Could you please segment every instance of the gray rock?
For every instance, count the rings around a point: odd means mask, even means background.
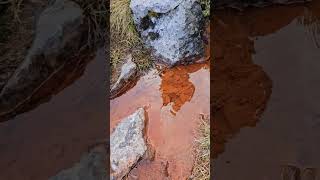
[[[49,180],[105,180],[107,179],[106,168],[106,162],[107,156],[105,147],[101,146],[98,146],[90,151],[87,155],[83,156],[81,160],[72,167],[69,169],[63,170],[56,175],[52,177],[49,178]]]
[[[133,165],[137,163],[139,159],[143,156],[147,149],[144,137],[143,136],[143,132],[145,124],[145,112],[143,108],[139,108],[136,112],[121,121],[117,126],[113,132],[110,137],[110,147],[111,151],[110,156],[111,172],[110,179],[122,179],[131,169]]]
[[[83,39],[84,31],[82,27],[83,21],[83,12],[78,4],[68,0],[58,0],[43,11],[40,16],[37,24],[35,38],[31,47],[28,51],[28,53],[25,59],[17,69],[0,92],[0,115],[6,114],[14,109],[28,99],[47,78],[53,73],[62,66],[73,56],[78,52],[82,45],[81,39]]]
[[[130,53],[125,59],[126,62],[122,65],[120,75],[115,84],[112,86],[111,91],[111,98],[116,96],[122,92],[121,89],[125,88],[127,84],[131,80],[136,76],[137,72],[137,68],[136,64],[132,61],[132,56]]]
[[[195,58],[203,54],[204,47],[201,36],[203,17],[201,6],[197,0],[131,0],[130,7],[132,9],[134,21],[139,32],[146,45],[152,49],[156,57],[171,66],[180,63],[187,63],[194,62]]]

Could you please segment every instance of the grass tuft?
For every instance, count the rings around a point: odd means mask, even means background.
[[[110,16],[111,44],[110,48],[111,54],[111,59],[110,64],[112,68],[120,67],[118,65],[122,63],[123,59],[129,53],[131,53],[133,57],[133,61],[137,64],[139,71],[144,71],[148,69],[152,66],[151,56],[149,50],[143,47],[143,44],[137,31],[133,20],[131,11],[130,7],[130,0],[111,0],[110,5],[110,10],[111,12]]]
[[[209,180],[210,178],[210,123],[208,115],[207,117],[201,116],[199,126],[199,134],[196,140],[195,141],[195,162],[192,174],[194,180]]]
[[[140,39],[136,30],[134,24],[131,14],[131,10],[129,6],[130,4],[130,0],[111,0],[111,8],[110,6],[111,11],[110,20],[112,37],[115,38],[121,41],[118,43],[124,44],[130,47],[140,42]]]

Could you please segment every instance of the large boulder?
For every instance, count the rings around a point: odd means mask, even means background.
[[[145,124],[145,112],[143,108],[139,108],[136,112],[124,119],[119,123],[110,137],[110,150],[111,148],[110,156],[111,172],[110,179],[115,180],[122,179],[131,169],[133,165],[137,163],[140,158],[146,153],[147,147],[143,136],[143,132]]]
[[[135,24],[145,44],[152,49],[155,57],[156,57],[166,64],[171,66],[179,63],[186,64],[195,61],[197,57],[203,55],[204,47],[201,36],[203,21],[203,16],[201,6],[197,0],[131,0],[130,7],[132,11]]]
[[[44,82],[56,71],[60,68],[72,57],[77,53],[83,44],[83,38],[85,31],[83,27],[83,17],[84,19],[83,11],[78,4],[68,0],[56,0],[53,4],[46,8],[41,14],[37,24],[35,38],[31,47],[28,51],[28,53],[22,64],[17,69],[0,92],[0,116],[12,111],[28,99],[37,89]]]

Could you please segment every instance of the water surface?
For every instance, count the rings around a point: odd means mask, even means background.
[[[0,123],[0,180],[42,180],[47,179],[62,170],[71,167],[80,160],[81,156],[87,153],[90,148],[98,143],[102,143],[107,136],[106,113],[106,99],[104,91],[105,87],[105,62],[103,49],[99,49],[96,58],[92,61],[83,63],[79,66],[72,64],[64,69],[68,72],[61,72],[63,81],[59,81],[60,84],[53,80],[41,91],[47,94],[51,89],[55,89],[52,97],[47,99],[47,102],[39,105],[35,108],[24,113],[18,115],[14,118]],[[63,87],[57,91],[56,87]]]
[[[143,107],[147,110],[148,121],[146,127],[146,134],[148,146],[152,149],[154,155],[153,159],[143,160],[131,171],[128,177],[130,179],[141,179],[149,180],[151,176],[155,180],[171,179],[176,180],[187,179],[191,174],[194,160],[193,153],[193,146],[198,127],[201,114],[208,115],[210,99],[209,98],[210,74],[208,62],[203,64],[196,64],[185,66],[180,66],[160,72],[156,70],[152,70],[145,75],[141,77],[135,86],[123,95],[112,100],[110,104],[111,110],[111,132],[119,121],[123,118],[135,112],[137,108]]]
[[[216,19],[214,25],[216,32],[220,37],[216,39],[217,45],[213,52],[216,52],[216,58],[231,64],[237,64],[244,62],[258,65],[266,76],[265,80],[258,79],[249,83],[247,87],[261,81],[262,85],[268,83],[272,84],[269,98],[264,98],[265,107],[261,113],[257,113],[257,119],[249,115],[231,119],[222,119],[216,116],[218,121],[230,121],[223,124],[241,124],[229,127],[230,130],[218,144],[222,144],[223,148],[217,149],[214,166],[214,178],[220,180],[280,180],[280,171],[282,166],[287,164],[294,165],[302,169],[309,167],[320,168],[320,117],[320,52],[319,43],[320,1],[315,1],[307,5],[281,6],[258,9],[250,9],[242,13],[231,11],[222,11],[216,12]],[[241,84],[242,79],[234,75],[235,83],[231,85],[236,88],[237,84]],[[221,131],[216,134],[217,141],[221,140]],[[227,129],[218,124],[216,130]],[[242,107],[250,104],[244,100]],[[243,112],[235,112],[240,114],[248,110],[243,108]],[[251,121],[246,123],[238,123],[236,122]],[[260,95],[253,98],[264,97]],[[252,108],[259,109],[262,106]],[[222,86],[218,85],[217,90]],[[239,58],[234,58],[237,54]]]

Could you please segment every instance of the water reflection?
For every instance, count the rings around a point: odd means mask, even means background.
[[[18,115],[14,119],[0,123],[0,179],[11,180],[20,180],[24,179],[41,180],[47,179],[62,170],[73,166],[95,145],[105,141],[106,135],[106,121],[104,121],[106,112],[105,93],[105,84],[100,82],[105,82],[105,70],[104,65],[105,59],[104,50],[100,49],[97,54],[96,58],[89,63],[80,63],[79,66],[73,66],[66,69],[70,71],[59,74],[48,86],[43,86],[42,93],[34,97],[49,97],[47,102],[42,104],[36,108],[32,105],[32,110]],[[35,101],[37,106],[39,101]],[[71,76],[64,76],[67,74]]]
[[[242,19],[233,16],[229,13],[221,15],[217,15],[218,20],[213,22],[214,31],[212,36],[213,48],[213,69],[211,73],[211,82],[212,116],[214,121],[213,125],[213,140],[214,154],[210,157],[215,158],[224,151],[225,145],[229,138],[235,135],[242,127],[249,126],[255,126],[270,96],[272,83],[267,75],[260,66],[254,64],[251,56],[254,51],[253,41],[249,37],[249,33],[246,26],[243,26]]]
[[[319,109],[319,97],[316,92],[320,88],[316,85],[319,80],[318,66],[319,51],[316,47],[319,38],[320,1],[315,1],[307,5],[295,5],[287,7],[272,7],[261,9],[249,9],[244,12],[238,12],[227,10],[215,12],[214,30],[212,34],[214,63],[211,75],[211,86],[213,117],[213,145],[215,153],[211,157],[215,158],[214,173],[215,179],[225,180],[236,179],[241,180],[254,179],[279,180],[281,165],[293,163],[301,167],[308,166],[319,167],[319,157],[317,152],[320,148],[315,141],[319,136],[319,129],[314,126],[316,113]]]
[[[3,109],[1,109],[0,114],[0,122],[9,120],[14,119],[14,117],[22,113],[24,113],[36,108],[42,104],[50,101],[53,96],[59,93],[72,84],[81,77],[83,76],[85,69],[89,62],[94,59],[94,53],[88,53],[76,58],[70,59],[65,65],[55,72],[47,79],[42,83],[39,86],[35,91],[24,91],[23,93],[28,95],[28,98],[22,102],[20,102],[13,108],[7,110],[6,103],[2,103],[0,105]],[[19,94],[13,94],[13,96],[19,96]],[[12,103],[6,102],[10,105]]]

